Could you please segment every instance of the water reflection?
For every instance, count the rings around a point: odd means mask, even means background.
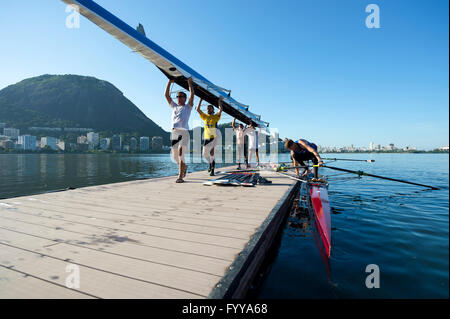
[[[94,185],[128,181],[138,179],[151,178],[175,175],[178,171],[177,165],[171,161],[169,154],[136,155],[122,154],[0,154],[0,198],[7,198],[33,194],[49,191],[64,189],[71,187],[75,188]],[[189,163],[189,172],[206,169],[207,163]],[[224,165],[218,164],[218,168]]]

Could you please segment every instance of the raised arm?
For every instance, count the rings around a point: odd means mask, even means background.
[[[165,93],[165,97],[170,106],[172,105],[173,101],[170,95],[170,87],[173,82],[174,82],[173,79],[169,79],[169,80],[166,87]]]
[[[232,127],[235,131],[236,129],[236,124],[235,126],[236,118],[234,118],[232,123]]]
[[[220,118],[223,110],[222,107],[222,103],[223,97],[222,95],[219,99],[218,104],[219,108],[219,112],[217,114]]]
[[[200,99],[198,105],[196,109],[199,114],[202,115],[204,114],[201,110],[200,108],[202,103],[202,99]]]
[[[300,144],[310,152],[316,157],[319,163],[319,165],[323,164],[323,162],[320,156],[317,151],[313,148],[311,147],[306,143],[301,140],[299,140],[298,143]]]
[[[194,101],[194,95],[195,97],[194,91],[192,78],[189,78],[188,81],[189,88],[190,94],[188,104],[192,107],[193,107]]]

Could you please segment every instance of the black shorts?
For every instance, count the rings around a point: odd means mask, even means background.
[[[212,139],[205,139],[204,142],[204,146],[207,146],[209,143],[214,142],[215,138],[210,138]]]
[[[176,144],[182,140],[182,135],[180,135],[179,134],[178,139],[174,140],[171,140],[171,145],[172,147]]]
[[[294,156],[291,155],[291,159],[294,160],[294,158],[297,162],[302,163],[305,161],[307,161],[311,160],[316,166],[318,163],[318,161],[314,154],[309,152],[302,153],[298,153],[294,152]]]

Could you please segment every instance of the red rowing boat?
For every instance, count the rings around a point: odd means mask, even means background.
[[[311,200],[311,205],[314,212],[315,222],[328,258],[330,257],[331,251],[331,214],[328,197],[328,187],[327,183],[312,183],[308,183],[309,189],[309,193]]]

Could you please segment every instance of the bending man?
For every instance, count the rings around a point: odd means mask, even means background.
[[[323,162],[320,156],[317,152],[317,147],[315,143],[311,143],[304,139],[300,139],[295,142],[289,139],[285,143],[285,148],[291,152],[291,157],[294,166],[305,166],[304,161],[312,160],[315,165],[323,166]],[[319,181],[318,174],[318,167],[314,167],[314,177],[311,181]],[[299,177],[299,168],[295,168],[296,172]],[[307,175],[307,169],[305,169],[303,176]]]
[[[197,111],[204,122],[204,139],[203,154],[204,158],[208,161],[209,165],[208,173],[212,176],[214,176],[215,162],[215,157],[214,155],[215,147],[217,144],[217,132],[216,134],[217,123],[220,119],[222,112],[222,101],[223,97],[221,96],[218,103],[219,107],[219,112],[216,114],[214,114],[214,105],[207,105],[207,114],[203,113],[200,108],[201,107],[202,99],[200,99],[197,107]]]
[[[188,81],[190,94],[188,103],[186,105],[187,95],[183,92],[178,92],[177,97],[177,104],[173,101],[170,95],[170,87],[174,80],[169,80],[165,92],[165,96],[172,110],[172,125],[171,140],[172,150],[171,148],[172,158],[179,164],[179,174],[176,183],[180,183],[184,182],[184,178],[186,175],[187,169],[187,165],[185,164],[184,153],[189,144],[189,127],[188,123],[193,105],[194,95],[194,91],[191,77]]]

